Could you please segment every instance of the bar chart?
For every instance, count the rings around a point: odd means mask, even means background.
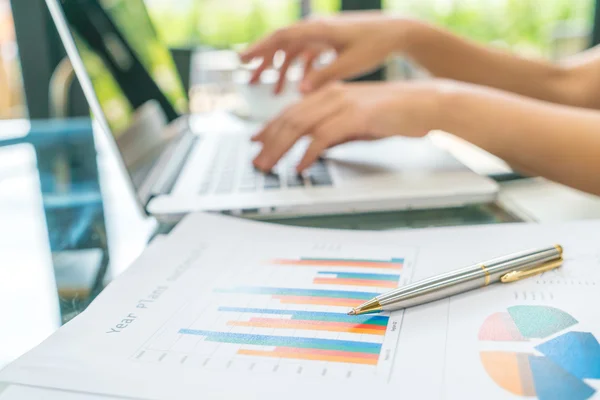
[[[369,269],[369,268],[401,270],[403,268],[404,260],[403,258],[392,258],[387,260],[367,259],[351,259],[321,258],[301,257],[297,259],[274,259],[272,264],[284,266],[301,266],[312,267],[317,266],[321,267],[326,266],[334,267],[357,268]]]
[[[342,332],[368,334],[384,336],[389,319],[387,316],[352,316],[342,313],[313,312],[284,310],[262,309],[238,308],[220,308],[221,311],[228,311],[255,314],[267,314],[269,318],[264,318],[251,317],[249,321],[231,321],[227,324],[234,326],[269,327],[284,329],[313,330],[317,331]]]
[[[397,287],[401,275],[393,274],[378,274],[366,273],[344,272],[319,271],[313,281],[314,284],[321,285],[328,285],[330,284],[348,286],[374,287],[387,288],[391,289]]]
[[[292,257],[287,256],[251,261],[244,259],[248,272],[229,277],[213,287],[208,308],[205,304],[190,304],[182,314],[195,317],[175,320],[161,331],[134,357],[142,362],[165,362],[176,359],[179,364],[199,368],[228,369],[241,369],[255,372],[261,371],[307,375],[351,377],[362,374],[368,377],[386,377],[391,369],[403,314],[351,316],[347,315],[348,310],[386,291],[407,283],[409,279],[411,254],[391,255],[372,257],[364,257],[366,252],[362,251],[353,258],[326,257],[321,255]]]
[[[306,289],[286,288],[254,287],[242,287],[240,288],[232,289],[230,293],[270,295],[274,299],[279,301],[283,304],[310,305],[311,304],[317,305],[332,306],[355,307],[379,294],[378,292],[345,291],[331,290]]]
[[[266,346],[275,346],[274,350],[263,350],[241,349],[236,353],[243,355],[326,361],[328,361],[376,365],[382,345],[378,343],[359,342],[324,339],[243,334],[182,329],[179,333],[183,334],[203,336],[208,341],[235,344]]]

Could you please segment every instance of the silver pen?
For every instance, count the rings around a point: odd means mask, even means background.
[[[559,267],[563,261],[563,248],[559,244],[550,247],[525,251],[494,259],[416,282],[380,295],[351,310],[348,314],[353,315],[397,310],[419,305],[444,298],[499,282],[506,283],[514,282]]]

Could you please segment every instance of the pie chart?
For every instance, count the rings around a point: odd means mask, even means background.
[[[576,400],[589,398],[597,391],[584,381],[591,379],[600,379],[600,344],[592,333],[573,330],[579,322],[568,313],[553,307],[524,305],[510,307],[505,311],[490,315],[484,322],[479,330],[478,339],[482,342],[515,342],[513,346],[521,351],[480,351],[480,357],[484,368],[493,381],[502,388],[516,395],[532,397],[536,396],[541,400],[566,398]],[[531,351],[522,352],[524,342],[531,342]],[[502,348],[511,348],[505,344]]]

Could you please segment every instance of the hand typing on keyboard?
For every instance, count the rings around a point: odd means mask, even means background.
[[[355,140],[370,140],[388,137],[399,134],[416,137],[423,136],[436,127],[432,123],[433,119],[428,117],[422,110],[432,102],[431,94],[436,90],[434,85],[426,82],[399,82],[383,84],[379,83],[367,84],[363,83],[331,84],[306,96],[298,103],[293,105],[264,127],[252,140],[263,143],[262,150],[254,160],[254,165],[261,170],[270,171],[298,140],[307,135],[313,139],[296,168],[298,172],[302,172],[312,165],[326,149],[336,145]]]
[[[302,173],[298,173],[295,167],[297,160],[297,156],[289,156],[280,162],[277,168],[265,174],[253,166],[251,161],[256,153],[241,136],[239,138],[223,137],[220,143],[219,149],[211,163],[211,169],[201,181],[198,188],[198,193],[202,195],[226,195],[234,192],[247,193],[266,191],[284,190],[305,187],[332,186],[333,182],[325,161],[320,158],[314,166]]]
[[[314,164],[314,166],[301,174],[297,172],[295,168],[287,169],[284,168],[282,172],[278,173],[271,172],[266,174],[263,174],[259,171],[255,170],[258,175],[264,175],[264,182],[263,186],[265,190],[311,186],[330,186],[333,184],[331,176],[324,160],[320,159]]]

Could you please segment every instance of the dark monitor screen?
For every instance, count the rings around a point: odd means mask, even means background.
[[[101,110],[91,110],[95,115],[101,112],[115,140],[136,187],[138,187],[148,166],[148,156],[160,147],[160,138],[148,129],[131,129],[140,119],[141,109],[161,110],[161,117],[169,123],[188,111],[188,102],[186,94],[169,49],[160,40],[152,24],[143,0],[59,0],[68,28],[76,47],[77,57],[81,59],[85,74],[89,79]],[[80,80],[82,71],[76,69]],[[89,102],[90,93],[86,93]],[[72,61],[74,54],[70,53]]]

